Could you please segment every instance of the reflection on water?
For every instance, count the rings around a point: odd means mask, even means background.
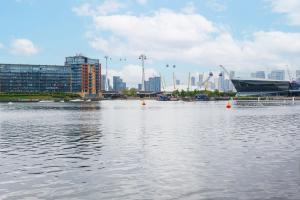
[[[162,102],[148,101],[146,107],[142,107],[138,101],[103,101],[105,102],[73,103],[30,103],[0,104],[0,199],[169,199],[297,199],[300,195],[299,187],[300,181],[300,135],[300,106],[266,107],[237,107],[230,110],[225,110],[225,103],[203,102]]]

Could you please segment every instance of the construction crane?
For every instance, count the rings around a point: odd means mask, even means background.
[[[200,84],[199,85],[199,89],[201,89],[201,87],[205,85],[205,91],[207,89],[207,85],[206,85],[213,76],[213,73],[211,72],[209,72],[209,76]]]

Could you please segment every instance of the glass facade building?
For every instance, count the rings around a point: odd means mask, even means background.
[[[56,92],[68,92],[77,93],[83,96],[95,96],[100,94],[101,88],[101,66],[98,59],[92,59],[82,56],[76,56],[72,57],[67,57],[66,60],[65,65],[40,65],[18,64],[0,64],[0,92],[7,92],[5,93],[14,92],[30,93],[39,92],[47,92],[51,93]]]
[[[69,66],[71,69],[71,77],[72,81],[71,88],[72,92],[81,94],[81,96],[96,96],[100,94],[101,90],[101,64],[100,64],[98,59],[91,59],[87,57],[79,55],[75,56],[66,58],[65,66]]]
[[[126,83],[124,82],[123,81],[119,76],[113,76],[113,90],[117,92],[122,91],[124,89],[126,89]]]
[[[150,92],[161,92],[161,77],[150,77],[149,80],[144,82],[145,86],[145,91]]]
[[[70,78],[71,73],[70,68],[66,66],[46,65],[31,65],[9,64],[0,64],[0,92],[62,92],[71,92],[71,76]]]

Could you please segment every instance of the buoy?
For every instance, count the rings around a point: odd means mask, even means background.
[[[226,107],[227,109],[231,109],[232,106],[230,102],[228,101],[226,105]]]
[[[142,102],[143,107],[144,106],[146,105],[146,104],[144,100]]]

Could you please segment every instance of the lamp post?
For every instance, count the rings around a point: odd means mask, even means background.
[[[147,58],[146,55],[142,54],[139,56],[140,61],[141,59],[142,65],[142,91],[145,91],[145,86],[144,81],[145,83],[145,76],[144,63]]]

